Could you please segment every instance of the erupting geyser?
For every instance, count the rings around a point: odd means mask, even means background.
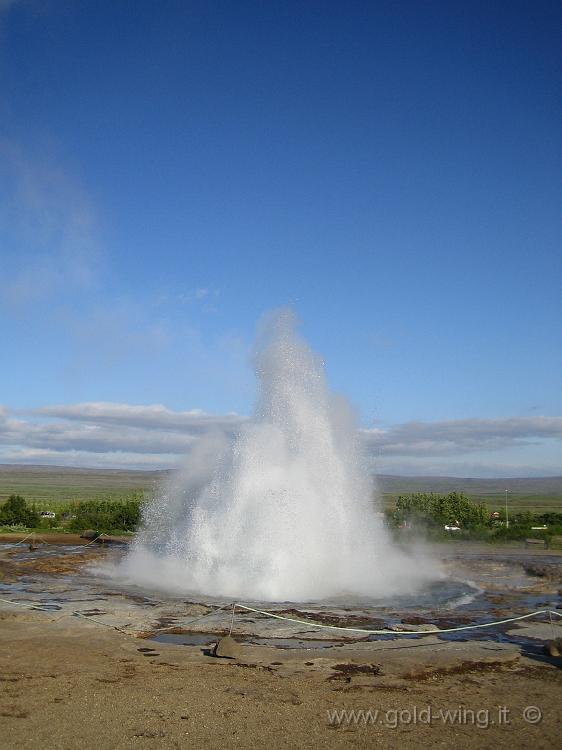
[[[393,543],[375,512],[371,479],[363,463],[360,437],[347,402],[329,392],[321,362],[295,331],[294,315],[287,310],[270,316],[259,337],[254,360],[259,392],[254,418],[244,422],[233,439],[216,434],[202,438],[186,462],[185,468],[144,511],[143,527],[120,569],[130,581],[181,593],[273,601],[309,601],[344,595],[373,597],[411,591],[436,575],[433,566],[401,551]]]

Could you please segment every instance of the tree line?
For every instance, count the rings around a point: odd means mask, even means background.
[[[133,493],[132,496],[123,500],[105,499],[78,501],[58,506],[55,518],[43,518],[33,504],[28,505],[24,497],[12,494],[0,508],[0,526],[22,526],[28,528],[54,528],[72,531],[82,531],[86,529],[92,529],[98,532],[127,531],[135,531],[141,521],[141,510],[144,499],[143,493]]]
[[[493,541],[521,540],[530,537],[541,538],[548,542],[555,536],[562,535],[562,513],[550,512],[537,514],[529,512],[514,513],[507,524],[503,509],[495,516],[489,512],[485,504],[472,501],[462,493],[452,492],[445,495],[430,493],[417,493],[399,496],[395,508],[387,513],[388,524],[397,529],[404,528],[421,532],[431,537],[441,537],[450,536],[444,526],[458,525],[460,531],[454,533],[456,538],[479,539]],[[532,529],[533,526],[546,526],[546,529]]]

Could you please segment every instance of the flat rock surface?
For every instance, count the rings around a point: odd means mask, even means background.
[[[350,747],[489,748],[493,750],[558,747],[562,728],[562,659],[549,657],[543,644],[562,636],[562,619],[509,623],[496,630],[461,632],[452,641],[432,632],[414,637],[408,632],[366,639],[363,633],[323,629],[236,612],[233,635],[244,644],[237,658],[221,659],[211,657],[210,645],[229,630],[232,609],[228,603],[173,600],[152,592],[120,589],[111,579],[90,572],[115,553],[91,547],[46,548],[32,554],[22,547],[0,551],[1,598],[0,609],[0,746],[35,749],[114,748],[331,748]],[[398,622],[397,627],[421,630],[434,618],[442,628],[474,621],[476,615],[498,618],[514,612],[540,608],[557,601],[559,560],[552,556],[524,556],[534,570],[529,574],[512,551],[468,550],[459,558],[459,548],[451,546],[446,554],[455,570],[462,566],[486,593],[486,610],[410,611],[412,622],[390,608],[380,615]],[[360,607],[272,607],[290,617],[361,628],[371,614]],[[529,707],[541,711],[540,720],[524,711]],[[372,712],[345,715],[342,711]],[[373,629],[382,626],[371,618]]]
[[[258,647],[244,648],[243,657],[238,661],[214,659],[199,648],[170,646],[139,639],[85,620],[66,617],[57,621],[55,614],[25,610],[0,612],[0,730],[11,748],[135,748],[139,747],[178,748],[277,747],[281,748],[364,747],[402,748],[407,746],[506,749],[530,747],[547,748],[558,746],[561,726],[562,684],[560,665],[525,656],[513,645],[470,641],[445,643],[430,635],[414,642],[398,644],[386,641],[359,647],[351,644],[314,652]],[[343,709],[376,712],[376,721],[337,720]],[[530,704],[543,714],[538,724],[524,720],[524,712]]]

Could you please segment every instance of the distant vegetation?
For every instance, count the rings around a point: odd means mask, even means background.
[[[405,477],[382,475],[376,477],[376,486],[386,508],[395,507],[399,497],[418,493],[445,495],[452,492],[462,494],[476,503],[482,503],[491,511],[498,510],[505,505],[505,490],[508,489],[508,500],[510,511],[517,513],[528,511],[538,513],[562,511],[562,477],[480,479],[476,478],[441,477]]]
[[[461,493],[453,492],[446,495],[420,493],[399,497],[396,506],[394,516],[397,521],[412,523],[417,525],[434,526],[442,527],[447,524],[456,524],[467,529],[473,529],[485,525],[489,518],[489,513],[483,503],[474,503]]]
[[[136,530],[141,520],[141,504],[143,500],[143,495],[138,495],[123,501],[112,501],[104,500],[79,502],[68,506],[62,517],[66,519],[66,526],[69,530],[78,531],[86,529],[92,529],[99,532],[122,531],[131,532]]]
[[[21,495],[38,508],[55,510],[54,506],[76,501],[96,500],[106,498],[123,501],[130,497],[132,492],[151,492],[156,484],[169,476],[170,471],[91,469],[47,466],[21,466],[0,464],[0,503],[13,494]],[[447,477],[405,477],[382,475],[376,477],[377,494],[382,497],[385,508],[394,508],[399,497],[419,493],[432,493],[443,495],[452,492],[460,493],[477,503],[484,503],[490,511],[499,509],[504,503],[504,492],[507,487],[510,508],[515,512],[529,511],[533,512],[562,511],[562,477],[515,479],[482,479]]]
[[[0,465],[0,525],[5,527],[76,532],[89,529],[99,532],[131,532],[136,529],[140,520],[140,508],[146,497],[152,494],[157,481],[165,477],[168,472],[153,472],[114,470],[81,469],[57,467]],[[41,512],[54,513],[54,518],[41,516]]]
[[[431,540],[457,539],[496,542],[524,540],[530,538],[541,539],[549,546],[558,546],[562,541],[562,512],[550,512],[534,514],[529,512],[517,513],[510,516],[508,528],[503,510],[492,515],[483,503],[475,503],[461,493],[453,492],[444,495],[429,493],[416,493],[400,496],[394,508],[388,508],[385,513],[387,524],[397,535],[405,537],[421,535]],[[146,501],[144,493],[137,492],[124,499],[116,499],[109,497],[55,505],[54,517],[42,515],[34,503],[28,504],[22,495],[12,494],[0,508],[0,525],[4,531],[41,530],[55,530],[61,532],[81,532],[87,529],[100,533],[132,533],[137,529],[141,519],[142,504]]]
[[[71,502],[107,499],[124,502],[134,493],[151,492],[156,484],[169,474],[165,471],[153,471],[82,469],[61,467],[0,465],[0,503],[13,494],[18,494],[26,498],[29,503],[35,503],[38,510],[54,510]]]
[[[388,524],[399,532],[405,526],[434,539],[443,538],[485,539],[491,541],[523,539],[531,537],[542,538],[549,542],[562,534],[562,477],[518,479],[466,479],[447,477],[411,477],[379,476],[376,482],[383,504]],[[169,475],[168,471],[103,470],[39,466],[18,466],[0,465],[0,524],[7,528],[30,528],[78,531],[89,528],[99,532],[133,532],[138,525],[142,503],[153,494],[155,486]],[[505,488],[508,488],[509,528],[504,524]],[[443,526],[459,521],[460,532],[447,532]],[[56,513],[54,518],[40,517],[41,510]],[[532,530],[532,526],[549,526],[546,530]],[[491,511],[499,512],[499,517],[492,518]]]
[[[64,505],[60,504],[56,506],[56,512],[52,511],[55,517],[42,517],[35,504],[29,505],[21,495],[11,495],[0,508],[0,525],[7,530],[25,529],[79,532],[88,529],[101,533],[119,533],[135,531],[139,524],[141,516],[141,507],[144,500],[144,493],[133,493],[129,498],[116,500],[111,498],[83,501],[75,501]]]
[[[20,526],[33,528],[39,526],[40,520],[39,515],[34,508],[28,507],[24,498],[20,495],[12,494],[0,508],[0,524],[7,526]]]
[[[462,493],[452,492],[445,495],[430,493],[416,493],[399,497],[394,508],[386,509],[387,524],[398,531],[420,533],[431,539],[443,539],[447,538],[479,540],[493,542],[523,540],[530,538],[543,540],[548,546],[554,542],[558,545],[558,538],[562,539],[562,512],[549,511],[542,513],[521,512],[512,514],[507,525],[504,508],[492,515],[484,503],[475,503]]]

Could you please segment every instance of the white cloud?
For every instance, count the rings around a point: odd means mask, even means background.
[[[123,403],[91,402],[47,407],[16,413],[0,406],[0,461],[6,463],[48,463],[66,465],[160,468],[170,467],[189,453],[198,439],[212,430],[232,437],[246,418],[234,413],[214,415],[199,410],[175,411],[163,405],[135,405]],[[515,476],[559,474],[562,449],[562,416],[530,416],[492,419],[469,419],[429,423],[413,422],[397,425],[386,430],[379,428],[361,431],[373,466],[379,473],[434,474],[449,474],[465,476]]]
[[[4,304],[21,306],[59,294],[64,295],[91,287],[98,274],[99,250],[96,235],[96,218],[92,203],[83,188],[57,158],[44,152],[34,155],[15,142],[0,137],[0,177],[2,181],[2,209],[0,213],[0,242],[3,248],[4,271],[0,286]]]
[[[173,411],[162,405],[136,405],[102,402],[90,402],[81,404],[45,407],[34,410],[34,414],[77,421],[87,424],[109,424],[154,430],[170,430],[197,434],[210,428],[215,428],[227,431],[238,426],[243,419],[237,414],[211,415],[200,410],[180,411]]]
[[[410,422],[395,426],[386,431],[379,430],[364,430],[365,438],[372,450],[387,456],[444,456],[486,451],[496,451],[509,447],[524,446],[542,439],[562,439],[562,417],[552,416],[529,416],[504,418],[455,420],[430,423],[426,422]]]
[[[22,456],[29,458],[29,451],[42,455],[70,456],[77,452],[81,455],[95,457],[98,462],[103,455],[114,461],[116,454],[128,455],[127,464],[133,454],[136,461],[151,454],[154,464],[159,462],[153,457],[162,455],[179,457],[188,453],[197,438],[211,430],[232,434],[243,420],[237,415],[211,415],[200,411],[174,412],[162,406],[133,406],[122,404],[90,403],[69,406],[51,407],[36,410],[26,419],[10,417],[5,409],[0,415],[0,453],[4,462],[19,451]]]
[[[146,470],[175,468],[179,459],[176,454],[150,453],[143,454],[120,451],[109,453],[93,453],[88,451],[72,450],[63,452],[54,450],[40,449],[13,448],[2,450],[2,463],[9,464],[34,465],[45,465],[75,467],[102,468],[111,468],[120,469],[125,468]]]
[[[0,12],[3,12],[8,10],[14,5],[18,3],[21,3],[21,0],[0,0]]]

